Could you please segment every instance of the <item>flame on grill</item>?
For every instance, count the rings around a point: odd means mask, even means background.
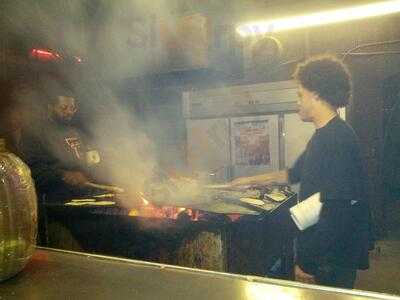
[[[200,215],[199,211],[188,208],[182,207],[164,206],[160,207],[152,204],[152,202],[146,199],[143,192],[139,192],[138,196],[141,201],[140,205],[138,207],[134,208],[129,211],[129,216],[137,216],[151,218],[158,218],[177,219],[180,215],[185,213],[192,221],[198,221]]]

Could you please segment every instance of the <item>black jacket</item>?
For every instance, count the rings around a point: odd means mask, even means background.
[[[325,127],[316,130],[308,144],[306,149],[289,171],[289,179],[291,183],[300,182],[299,200],[303,200],[320,191],[323,204],[318,223],[304,231],[299,233],[297,262],[306,273],[316,274],[321,265],[328,263],[348,268],[359,269],[368,269],[368,254],[370,227],[369,208],[366,195],[366,174],[358,141],[354,132],[350,126],[338,117],[334,117]]]

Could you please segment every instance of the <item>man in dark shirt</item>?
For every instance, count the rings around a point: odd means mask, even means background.
[[[82,141],[82,137],[80,132],[71,122],[77,110],[77,106],[73,97],[69,92],[63,89],[53,89],[48,94],[47,116],[37,128],[31,128],[25,132],[22,138],[22,150],[24,159],[31,169],[33,177],[35,181],[36,187],[40,195],[46,195],[49,200],[64,200],[79,193],[80,191],[88,181],[88,177],[86,173],[85,149]]]
[[[235,179],[232,183],[236,185],[286,183],[300,183],[299,201],[301,201],[316,193],[320,192],[322,205],[319,220],[316,224],[299,233],[297,255],[295,269],[295,276],[298,281],[349,288],[353,288],[357,269],[368,269],[369,225],[369,209],[365,193],[366,189],[366,176],[363,166],[363,161],[358,140],[352,128],[337,115],[338,108],[346,106],[351,95],[351,82],[349,72],[342,62],[331,56],[322,56],[309,59],[298,66],[294,76],[298,83],[299,105],[298,114],[303,121],[314,123],[316,131],[308,143],[306,149],[290,169],[249,177]]]

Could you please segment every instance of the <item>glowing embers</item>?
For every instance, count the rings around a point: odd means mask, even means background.
[[[179,218],[184,218],[191,221],[198,221],[200,215],[199,211],[188,208],[168,206],[157,206],[152,204],[151,201],[147,200],[141,191],[138,195],[141,202],[137,207],[130,210],[129,212],[129,216],[135,216],[149,218],[164,218],[177,220]]]

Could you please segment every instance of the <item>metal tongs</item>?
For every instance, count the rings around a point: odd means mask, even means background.
[[[223,184],[208,184],[204,185],[204,188],[212,190],[245,190],[251,187],[250,185],[242,186],[235,186],[229,183],[225,183]]]
[[[124,189],[123,189],[119,187],[107,185],[93,183],[91,182],[87,182],[86,181],[85,186],[89,187],[103,190],[111,192],[118,194],[124,193],[125,192]]]

